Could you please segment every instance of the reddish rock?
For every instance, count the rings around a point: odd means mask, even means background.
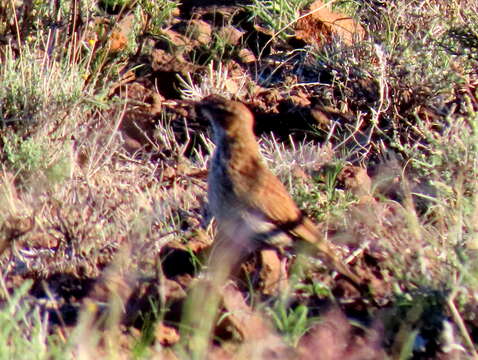
[[[194,19],[189,22],[188,27],[188,33],[191,38],[201,44],[204,45],[210,44],[212,37],[212,28],[210,24],[204,21]]]
[[[309,6],[307,12],[313,12],[297,21],[295,30],[296,38],[307,43],[320,46],[327,42],[332,40],[334,35],[339,37],[345,44],[350,45],[356,40],[362,40],[366,35],[364,28],[350,17],[344,14],[331,11],[329,7],[319,0],[317,0]]]
[[[226,43],[230,45],[238,45],[244,33],[238,29],[232,26],[225,26],[221,28],[220,27],[218,34],[219,38]]]
[[[158,343],[164,346],[171,346],[175,344],[179,341],[180,337],[178,331],[174,328],[170,326],[165,325],[164,323],[160,323],[156,328],[155,333],[155,338]]]

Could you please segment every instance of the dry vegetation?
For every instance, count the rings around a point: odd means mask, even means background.
[[[11,359],[151,359],[477,359],[478,267],[478,146],[478,5],[475,1],[395,0],[334,0],[328,4],[303,0],[252,1],[43,0],[5,1],[0,6],[0,293],[0,358]],[[213,148],[207,123],[196,111],[196,103],[211,92],[245,102],[256,114],[256,130],[265,157],[304,211],[321,225],[339,255],[373,289],[369,297],[362,296],[312,255],[257,252],[227,279],[228,265],[209,263],[215,231],[205,203],[207,164]]]

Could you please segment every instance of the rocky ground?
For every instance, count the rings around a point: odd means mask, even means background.
[[[102,1],[94,16],[79,15],[76,25],[63,23],[64,30],[79,34],[78,56],[87,52],[96,69],[84,74],[85,87],[94,83],[106,105],[96,107],[70,130],[61,119],[70,116],[75,108],[58,111],[44,132],[37,124],[28,130],[12,121],[13,115],[0,103],[5,122],[0,125],[3,167],[0,195],[4,197],[1,230],[3,305],[28,279],[32,282],[21,301],[48,318],[48,332],[65,344],[74,337],[76,356],[110,354],[112,340],[120,357],[187,358],[202,348],[193,329],[204,329],[200,319],[212,310],[213,328],[207,332],[207,359],[253,358],[274,359],[384,359],[388,358],[459,359],[474,353],[465,344],[476,339],[476,296],[468,296],[457,317],[452,279],[462,269],[441,245],[452,227],[446,220],[436,220],[433,205],[439,189],[417,169],[405,170],[411,157],[407,144],[432,144],[420,125],[444,133],[441,122],[477,110],[475,74],[462,68],[458,60],[453,65],[461,80],[439,95],[427,93],[427,84],[415,88],[407,82],[410,72],[397,60],[396,66],[370,38],[392,9],[382,2],[361,2],[352,15],[325,6],[318,0],[301,12],[312,12],[282,31],[274,31],[250,14],[250,1],[185,1],[171,8],[159,31],[151,25],[155,18],[131,5],[123,8]],[[298,256],[285,256],[269,249],[254,253],[211,298],[206,267],[214,239],[214,225],[210,223],[205,199],[208,156],[212,148],[208,124],[195,109],[198,101],[212,92],[243,101],[256,115],[255,130],[272,169],[287,185],[298,204],[321,225],[342,258],[374,291],[366,296],[312,258],[306,259],[297,273],[292,272]],[[5,140],[15,130],[25,138],[36,132],[52,139],[52,143],[68,143],[71,164],[67,182],[50,185],[51,163],[39,172],[16,171]],[[6,21],[0,41],[0,59],[6,63],[9,51],[18,57],[22,49]],[[113,68],[116,76],[102,89],[102,76],[112,78]],[[27,1],[17,7],[27,16]],[[473,224],[465,224],[465,232],[473,233]],[[93,340],[88,334],[103,334]],[[470,286],[463,293],[473,293]]]

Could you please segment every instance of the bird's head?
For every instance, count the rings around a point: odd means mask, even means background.
[[[252,132],[254,121],[253,115],[249,109],[243,104],[239,102],[226,99],[217,95],[210,95],[203,99],[199,106],[200,113],[209,120],[215,130],[221,130],[230,135],[238,134],[241,132]]]

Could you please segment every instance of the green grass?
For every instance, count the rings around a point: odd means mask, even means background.
[[[293,34],[293,24],[300,15],[300,10],[304,9],[309,4],[313,1],[309,0],[291,0],[265,1],[255,0],[252,4],[247,6],[248,10],[251,12],[250,19],[257,19],[260,24],[273,31],[275,35],[282,39],[285,39]]]
[[[2,289],[2,310],[0,313],[0,323],[1,327],[0,336],[0,344],[2,347],[1,359],[66,359],[64,351],[66,345],[62,342],[58,336],[49,334],[48,323],[48,316],[42,313],[39,307],[28,301],[28,292],[31,286],[31,281],[26,281],[18,288],[14,294],[10,295],[6,293]]]

